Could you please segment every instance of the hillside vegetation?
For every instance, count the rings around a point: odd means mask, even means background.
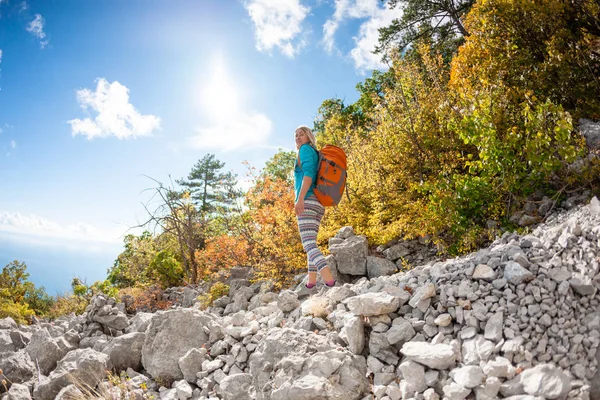
[[[379,48],[391,62],[387,72],[376,71],[357,86],[361,98],[348,105],[338,98],[324,100],[314,124],[320,144],[331,143],[345,148],[349,160],[348,183],[351,200],[344,199],[338,207],[328,210],[319,237],[321,245],[342,226],[352,225],[357,233],[366,235],[373,246],[396,238],[422,238],[436,244],[440,253],[454,255],[471,251],[492,240],[501,228],[514,228],[509,219],[532,196],[547,195],[557,202],[573,191],[587,189],[596,194],[600,170],[599,158],[591,157],[577,126],[581,118],[600,120],[600,6],[597,1],[530,0],[500,0],[464,1],[454,14],[445,14],[444,2],[429,1],[426,8],[411,0],[389,2],[391,7],[406,6],[405,18],[382,30]],[[23,292],[27,277],[11,280],[0,275],[0,316],[52,315],[50,306],[54,304],[54,314],[80,310],[83,302],[99,289],[132,294],[140,305],[152,303],[161,288],[188,283],[217,282],[233,266],[253,266],[257,280],[272,280],[277,289],[289,285],[296,274],[305,270],[305,260],[293,211],[293,185],[290,174],[296,154],[280,151],[260,170],[248,165],[252,186],[246,194],[236,190],[237,176],[225,171],[225,165],[210,154],[198,161],[186,178],[167,183],[155,182],[153,202],[148,205],[147,233],[125,237],[124,249],[108,272],[107,280],[90,286],[75,281],[73,293],[41,304],[31,287]],[[447,24],[440,27],[422,15],[448,15]]]

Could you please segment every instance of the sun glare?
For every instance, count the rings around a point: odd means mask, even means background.
[[[226,66],[223,56],[219,55],[214,58],[210,67],[209,73],[204,81],[204,83],[200,89],[203,109],[211,118],[218,120],[223,120],[228,118],[235,114],[238,110],[239,95],[237,87],[229,75]]]

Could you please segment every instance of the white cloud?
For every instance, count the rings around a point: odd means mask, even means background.
[[[299,0],[249,0],[245,2],[245,6],[255,26],[255,32],[256,46],[259,51],[268,51],[275,47],[279,48],[283,54],[292,59],[306,44],[304,40],[297,38],[302,32],[302,24],[309,12],[310,8],[302,5]]]
[[[36,14],[34,20],[29,23],[26,29],[29,32],[37,38],[40,39],[40,45],[43,49],[49,42],[46,38],[46,34],[44,31],[44,26],[45,22],[43,18],[40,14]]]
[[[67,239],[91,242],[110,243],[119,243],[122,239],[123,229],[116,229],[111,231],[98,229],[92,225],[83,222],[79,222],[75,224],[63,225],[34,214],[25,215],[18,212],[4,212],[0,211],[0,232],[5,232],[42,237],[49,239]]]
[[[15,141],[13,140],[11,140],[10,145],[11,148],[14,149],[18,146],[17,145]]]
[[[387,69],[387,66],[381,62],[381,55],[376,55],[372,53],[378,43],[379,37],[378,29],[390,25],[393,20],[402,17],[402,10],[398,7],[390,10],[386,2],[380,6],[380,0],[335,0],[335,14],[323,25],[323,45],[328,52],[332,52],[335,48],[335,34],[342,23],[347,20],[354,19],[367,19],[361,25],[359,29],[358,35],[354,37],[355,47],[349,52],[356,68],[361,71],[372,69]]]
[[[0,126],[0,134],[4,133],[6,131],[14,128],[14,126],[7,124],[9,123],[4,123],[4,125],[2,126]]]
[[[190,145],[196,149],[209,149],[225,151],[230,151],[240,149],[244,149],[266,145],[267,141],[270,136],[272,129],[272,123],[268,117],[259,113],[241,113],[228,120],[220,120],[214,125],[206,127],[201,127],[197,129],[197,135],[190,138]]]
[[[355,39],[356,43],[356,47],[351,50],[350,54],[357,69],[362,71],[376,69],[388,69],[387,65],[381,62],[381,54],[373,54],[374,49],[379,42],[379,29],[390,25],[393,20],[401,17],[399,12],[386,11],[381,13],[377,16],[372,18],[361,26],[358,37]]]
[[[2,58],[3,52],[2,54],[2,49],[0,49],[0,63],[2,62]]]
[[[365,18],[369,18],[377,14],[380,10],[378,6],[379,0],[335,0],[335,11],[333,17],[325,22],[323,29],[324,32],[323,43],[327,51],[330,52],[335,48],[335,41],[334,37],[337,30],[342,22],[348,19]]]
[[[129,89],[117,81],[109,83],[103,78],[98,78],[95,93],[89,89],[77,90],[77,99],[84,111],[90,108],[99,115],[94,118],[74,119],[67,122],[71,125],[73,136],[80,135],[86,136],[90,140],[97,138],[114,136],[120,139],[134,138],[149,135],[156,129],[160,129],[160,118],[153,115],[141,115],[129,101]]]

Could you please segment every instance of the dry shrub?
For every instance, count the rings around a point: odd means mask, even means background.
[[[55,319],[61,316],[68,315],[72,313],[78,315],[82,314],[85,310],[89,303],[88,299],[82,296],[72,295],[58,295],[48,313],[48,318]]]
[[[121,289],[118,296],[125,305],[128,313],[133,314],[140,312],[154,312],[158,310],[165,310],[169,308],[173,305],[173,302],[164,300],[163,296],[164,292],[159,286],[140,287],[136,286],[136,287]]]
[[[202,308],[205,309],[212,305],[213,302],[217,299],[228,295],[230,287],[222,282],[217,282],[213,284],[208,292],[204,294],[199,296],[198,299]]]
[[[117,374],[110,371],[106,371],[106,378],[99,383],[96,388],[92,388],[72,375],[69,377],[71,381],[75,386],[75,389],[69,392],[64,398],[68,400],[94,400],[98,399],[109,400],[134,399],[138,398],[140,393],[143,399],[150,399],[154,398],[147,394],[148,388],[146,384],[142,383],[139,388],[133,387],[130,377],[124,372]]]

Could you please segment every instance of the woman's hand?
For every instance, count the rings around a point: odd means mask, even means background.
[[[298,216],[304,212],[304,199],[299,199],[295,205],[295,212],[297,216]]]

